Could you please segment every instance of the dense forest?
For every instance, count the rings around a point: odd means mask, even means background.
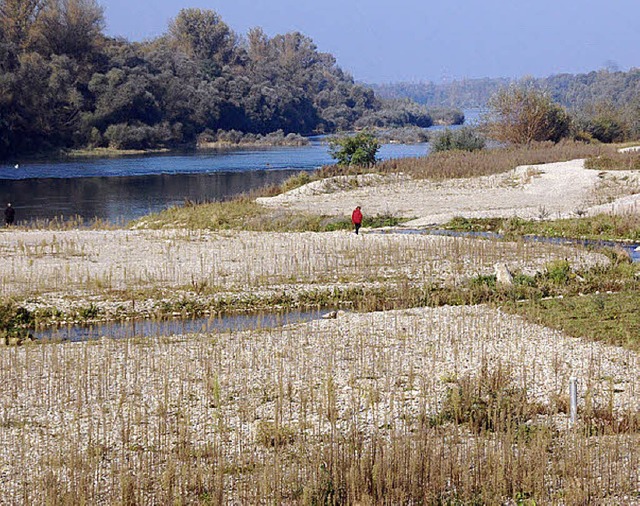
[[[432,119],[425,107],[405,100],[379,101],[370,88],[354,82],[353,78],[338,67],[334,56],[319,51],[310,38],[297,32],[269,37],[258,27],[243,36],[234,33],[214,11],[188,8],[179,12],[163,35],[153,40],[137,43],[105,36],[103,9],[95,0],[0,0],[0,159],[61,148],[108,147],[119,149],[144,149],[196,143],[198,136],[213,137],[219,130],[263,134],[280,130],[285,133],[329,132],[367,126],[431,125]]]

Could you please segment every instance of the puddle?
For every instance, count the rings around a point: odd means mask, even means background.
[[[48,340],[58,340],[75,342],[96,339],[104,337],[115,338],[150,337],[192,333],[201,333],[252,330],[274,328],[294,323],[305,322],[320,318],[331,310],[324,309],[311,311],[291,311],[284,313],[271,313],[216,316],[188,319],[154,320],[133,320],[122,322],[109,322],[81,325],[72,325],[38,330],[34,334],[37,339]]]

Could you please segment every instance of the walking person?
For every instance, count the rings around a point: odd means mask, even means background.
[[[6,226],[10,226],[13,225],[15,218],[15,209],[13,208],[11,203],[8,203],[6,208],[5,209],[4,213],[5,217],[5,222]]]
[[[359,234],[359,230],[361,226],[363,218],[363,215],[361,211],[361,207],[357,206],[352,213],[352,218],[351,218],[353,225],[354,223],[355,231],[355,235]]]

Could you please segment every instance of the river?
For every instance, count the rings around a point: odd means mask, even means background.
[[[111,158],[85,158],[73,160],[25,162],[0,165],[0,203],[12,202],[18,223],[40,219],[67,218],[78,215],[88,219],[96,218],[116,223],[127,221],[186,201],[205,201],[220,200],[268,184],[275,184],[302,170],[311,170],[333,162],[326,144],[314,139],[308,146],[255,149],[217,150],[198,152]],[[385,144],[379,151],[379,159],[421,156],[428,152],[428,144]]]
[[[10,201],[16,212],[16,223],[80,216],[87,220],[97,219],[115,223],[121,223],[188,201],[198,202],[220,200],[269,184],[277,184],[299,171],[311,170],[334,162],[323,139],[315,136],[306,147],[271,147],[259,149],[231,149],[106,158],[85,158],[39,161],[24,161],[16,160],[0,165],[0,207]],[[425,156],[429,150],[428,143],[414,144],[384,144],[378,152],[378,158],[382,160],[395,158]],[[473,122],[478,115],[476,111],[465,111],[468,122]],[[431,127],[436,132],[444,127]]]

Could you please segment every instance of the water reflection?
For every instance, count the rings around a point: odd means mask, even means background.
[[[249,314],[205,317],[192,319],[153,320],[135,320],[123,322],[111,322],[89,325],[76,325],[44,329],[34,333],[38,339],[48,340],[81,341],[102,338],[100,337],[120,338],[167,336],[194,333],[205,333],[227,331],[237,331],[273,328],[295,323],[305,322],[320,318],[325,311],[316,310],[314,311],[292,311],[283,313]]]
[[[40,219],[51,219],[62,216],[67,218],[77,215],[90,219],[95,217],[115,223],[123,222],[182,203],[186,200],[202,202],[222,199],[266,185],[279,183],[299,171],[293,170],[257,170],[242,172],[219,172],[208,174],[185,174],[178,176],[163,174],[122,177],[56,178],[0,181],[0,203],[13,202],[18,222]]]

